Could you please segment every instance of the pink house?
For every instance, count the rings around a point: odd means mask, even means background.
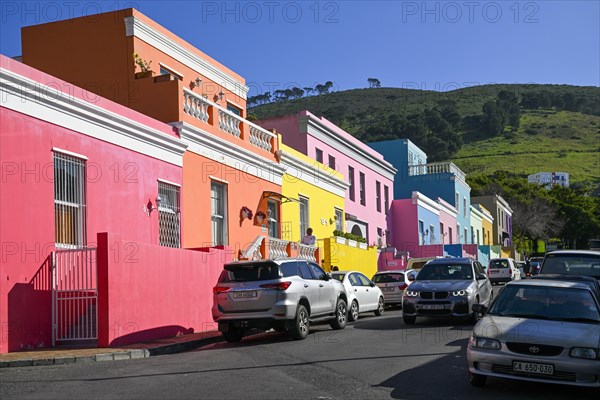
[[[449,203],[438,197],[437,202],[439,205],[439,222],[440,228],[439,244],[451,244],[455,243],[455,228],[457,225],[457,212],[456,208]]]
[[[387,216],[393,195],[393,181],[396,170],[391,164],[384,160],[382,155],[323,117],[318,117],[308,111],[303,111],[298,114],[258,121],[259,125],[269,130],[274,129],[282,135],[283,143],[341,172],[350,186],[346,192],[345,207],[345,231],[367,238],[368,244],[385,244],[387,240]]]
[[[187,147],[176,135],[170,126],[11,59],[0,55],[0,97],[0,156],[2,168],[0,197],[1,243],[0,278],[0,353],[49,346],[56,340],[92,339],[105,346],[203,329],[210,317],[211,289],[225,260],[216,248],[212,253],[180,249],[182,237],[180,205],[183,155]]]

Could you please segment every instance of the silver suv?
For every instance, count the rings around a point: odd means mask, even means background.
[[[239,342],[249,329],[286,331],[293,339],[305,339],[309,332],[311,322],[329,322],[333,329],[342,329],[346,326],[348,313],[346,292],[342,283],[326,274],[317,264],[297,259],[286,259],[282,260],[266,260],[233,262],[225,265],[217,284],[213,289],[214,301],[212,312],[213,318],[227,342]]]

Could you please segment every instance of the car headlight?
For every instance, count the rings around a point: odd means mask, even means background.
[[[493,339],[476,337],[471,335],[469,342],[469,347],[474,348],[478,348],[494,350],[501,350],[501,345],[500,341]]]
[[[458,297],[461,296],[465,296],[469,293],[468,292],[467,290],[457,290],[459,291],[454,291],[452,292],[452,296]]]
[[[404,292],[407,297],[415,297],[419,295],[419,293],[420,292],[407,290]]]
[[[587,348],[575,347],[570,350],[570,356],[574,358],[595,359],[596,359],[600,358],[600,351],[597,349],[591,348]]]

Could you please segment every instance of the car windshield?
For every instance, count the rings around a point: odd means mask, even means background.
[[[428,280],[473,280],[473,272],[470,264],[427,264],[422,269],[415,279],[419,281]]]
[[[520,318],[545,319],[550,320],[595,323],[600,323],[600,316],[597,304],[590,290],[559,287],[550,287],[515,285],[509,285],[501,291],[489,311],[488,315],[506,316]]]
[[[372,281],[375,283],[387,283],[400,282],[404,282],[404,274],[400,273],[391,273],[389,274],[378,274],[374,276],[373,277]]]
[[[226,264],[221,274],[219,280],[220,283],[240,282],[244,282],[268,280],[279,279],[279,269],[277,264],[271,263],[261,263],[228,264]]]
[[[586,275],[600,278],[600,255],[569,253],[559,253],[557,254],[548,254],[542,265],[542,273],[546,274]]]

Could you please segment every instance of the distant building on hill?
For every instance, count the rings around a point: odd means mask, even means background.
[[[569,173],[565,172],[540,172],[528,176],[528,182],[537,184],[542,185],[547,189],[551,189],[555,185],[559,185],[563,187],[569,187]]]

